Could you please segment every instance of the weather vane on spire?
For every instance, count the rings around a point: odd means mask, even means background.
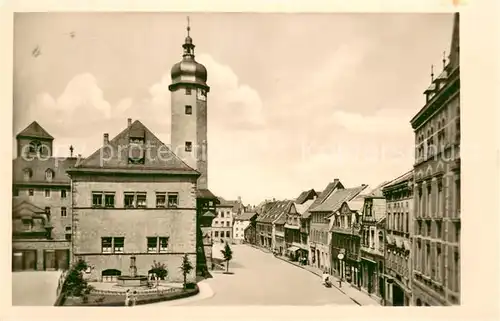
[[[187,34],[189,37],[190,27],[190,19],[188,15],[187,17]]]

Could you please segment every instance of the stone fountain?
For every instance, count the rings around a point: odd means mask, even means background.
[[[118,276],[117,280],[118,280],[117,284],[118,286],[129,287],[138,287],[147,286],[148,284],[148,280],[147,276],[137,275],[136,261],[136,257],[135,256],[131,256],[130,258],[130,262],[129,275],[126,275]]]

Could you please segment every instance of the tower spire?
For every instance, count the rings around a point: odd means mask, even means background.
[[[445,68],[446,64],[446,51],[443,51],[443,60],[442,58],[443,65],[443,69]]]
[[[431,65],[431,81],[435,80],[434,79],[434,67],[435,66]]]
[[[190,34],[190,19],[188,15],[187,18],[187,29],[186,27],[187,31],[187,35],[189,38]]]

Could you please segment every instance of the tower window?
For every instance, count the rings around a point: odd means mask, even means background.
[[[192,150],[192,142],[185,142],[185,151],[187,152],[191,152]]]
[[[192,106],[190,105],[186,105],[185,108],[185,114],[190,115],[192,114]]]
[[[185,88],[185,94],[187,95],[191,95],[191,88]]]

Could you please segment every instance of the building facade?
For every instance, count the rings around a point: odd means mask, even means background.
[[[368,194],[364,196],[364,200],[361,224],[362,228],[361,235],[361,283],[362,289],[368,293],[381,299],[384,298],[385,289],[384,272],[385,225],[386,209],[386,201],[381,189],[389,183],[385,182],[377,187]]]
[[[235,243],[240,244],[244,242],[246,238],[245,237],[245,232],[246,228],[252,224],[255,229],[255,224],[257,216],[257,212],[245,212],[235,217],[234,222],[233,234],[233,238]]]
[[[268,250],[272,250],[273,242],[273,227],[272,223],[274,219],[270,216],[270,210],[272,209],[276,202],[275,200],[266,202],[259,207],[259,211],[258,216],[256,223],[256,231],[257,245]]]
[[[312,189],[307,191],[302,192],[294,202],[296,213],[294,213],[287,215],[285,227],[285,242],[288,253],[292,260],[296,260],[303,264],[308,263],[309,253],[308,241],[309,227],[309,220],[304,218],[303,216],[307,211],[317,197],[316,190]]]
[[[234,205],[220,198],[219,199],[220,202],[217,206],[216,212],[216,216],[212,222],[212,228],[213,238],[214,242],[227,243],[225,242],[232,243],[233,241],[233,224],[234,218],[232,209]]]
[[[359,188],[350,193],[346,192],[352,189],[338,190],[332,196],[338,193],[336,203],[341,205],[335,205],[335,210],[330,218],[332,223],[330,230],[331,234],[330,239],[330,257],[332,269],[330,273],[333,274],[357,287],[361,287],[361,257],[360,253],[361,243],[360,237],[363,202],[363,197],[355,197],[363,190]],[[343,257],[339,258],[340,253]]]
[[[72,181],[72,224],[73,236],[72,249],[73,257],[85,260],[91,267],[87,276],[90,280],[105,281],[109,271],[119,271],[113,275],[128,275],[131,262],[135,261],[138,275],[148,275],[154,261],[165,264],[169,272],[168,279],[175,282],[182,281],[182,274],[179,269],[184,254],[187,254],[191,262],[197,266],[197,235],[196,182],[200,174],[174,155],[164,144],[139,121],[135,121],[113,139],[109,140],[108,134],[104,134],[103,147],[68,171]],[[140,145],[157,146],[149,148],[147,157]],[[190,274],[187,280],[194,281],[196,275]]]
[[[410,171],[392,181],[382,189],[386,200],[386,220],[385,267],[386,289],[385,305],[400,306],[407,306],[411,305],[412,291],[412,279],[411,275],[413,263],[412,256],[412,242],[411,233],[413,226],[412,218],[413,208],[413,171]]]
[[[430,87],[425,91],[426,99],[425,105],[410,121],[415,134],[415,144],[416,154],[414,166],[414,238],[413,257],[414,263],[412,284],[414,304],[418,306],[439,306],[460,304],[460,295],[461,291],[460,280],[461,269],[460,264],[461,221],[460,148],[460,73],[459,14],[455,12],[451,44],[451,48],[448,61],[443,59],[444,68],[439,76],[432,80]]]
[[[12,184],[13,194],[12,221],[12,270],[46,270],[65,269],[69,268],[70,256],[72,227],[71,206],[71,183],[65,172],[77,162],[77,158],[71,157],[65,158],[52,156],[52,149],[53,137],[49,134],[35,121],[16,136],[17,146],[17,156],[13,161],[13,180]]]
[[[330,261],[325,258],[329,253],[329,249],[327,245],[328,241],[329,221],[325,217],[330,213],[329,209],[320,214],[315,209],[324,203],[327,198],[336,190],[344,188],[339,179],[334,179],[334,181],[329,183],[326,187],[317,197],[302,216],[303,230],[308,232],[308,255],[309,253],[308,261],[310,265],[323,269],[325,268],[325,260]]]

